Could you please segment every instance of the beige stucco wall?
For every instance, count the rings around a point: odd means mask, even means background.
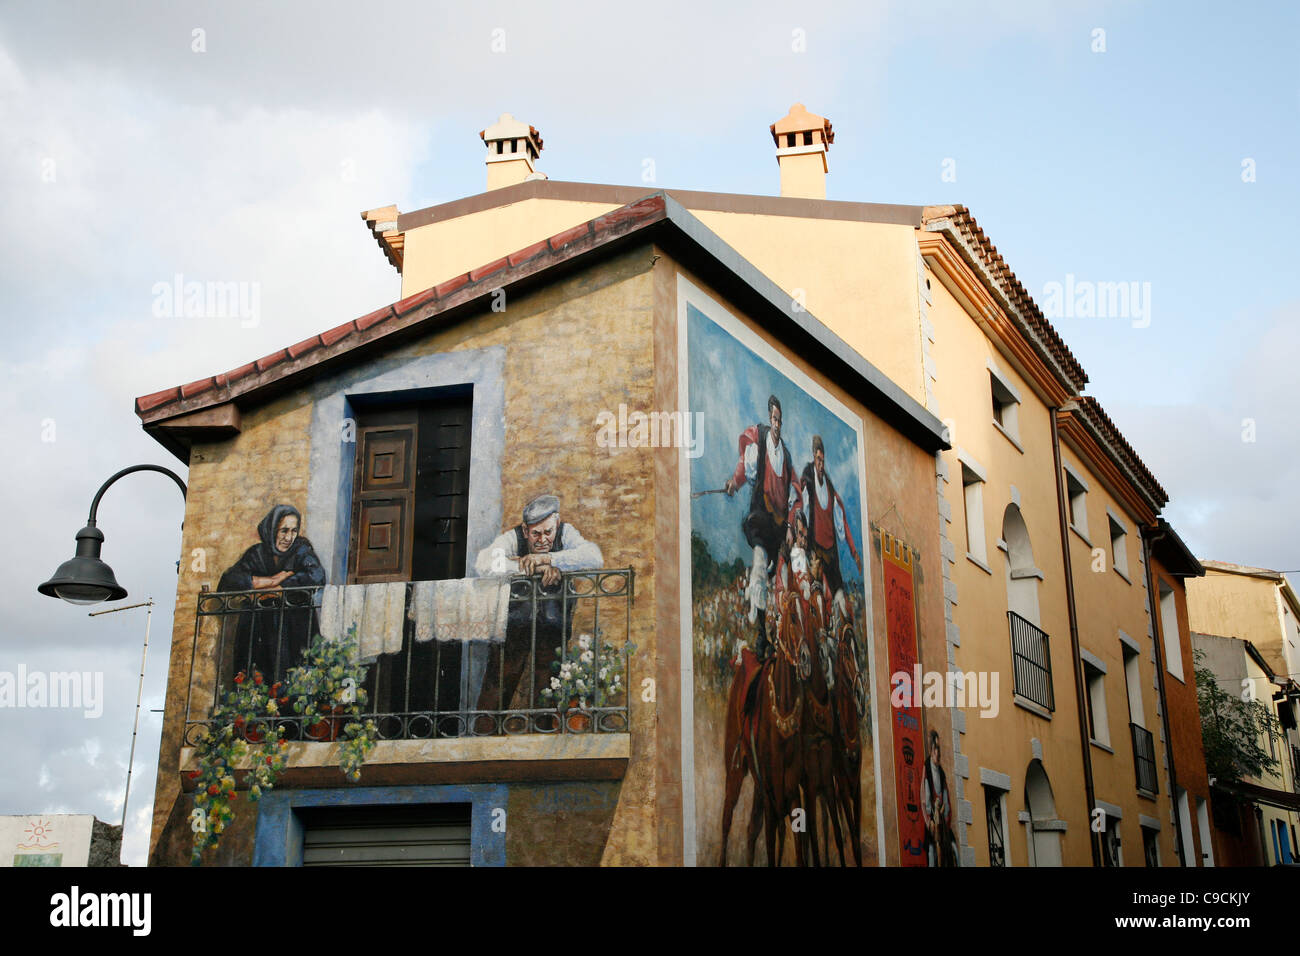
[[[1187,602],[1191,629],[1196,632],[1244,639],[1253,642],[1275,673],[1287,673],[1284,657],[1281,606],[1277,583],[1270,580],[1209,569],[1204,577],[1190,580],[1187,586]]]
[[[1144,866],[1138,818],[1141,813],[1168,823],[1172,811],[1166,752],[1151,635],[1154,623],[1148,613],[1147,588],[1139,526],[1134,516],[1125,510],[1083,458],[1063,443],[1062,462],[1085,480],[1088,489],[1084,497],[1086,541],[1078,528],[1071,527],[1068,533],[1073,570],[1080,646],[1107,665],[1104,681],[1110,749],[1090,744],[1095,798],[1124,808],[1120,830],[1124,862],[1128,866]],[[1137,793],[1127,688],[1120,634],[1121,630],[1141,647],[1138,663],[1143,715],[1142,726],[1152,734],[1155,749],[1159,790],[1154,800]],[[1114,512],[1127,530],[1124,541],[1128,576],[1114,567],[1108,517]],[[1166,862],[1176,862],[1174,828],[1163,825],[1159,836],[1161,859]],[[1166,669],[1165,682],[1186,685]]]
[[[692,209],[693,214],[809,311],[923,405],[924,392],[913,230],[906,226],[833,219],[813,219]],[[615,209],[615,204],[547,199],[533,199],[411,229],[406,233],[401,294],[406,297]]]
[[[1069,823],[1060,843],[1065,864],[1085,865],[1091,862],[1078,716],[1074,686],[1063,560],[1060,540],[1049,410],[1030,386],[997,351],[990,340],[928,267],[933,297],[929,314],[936,331],[931,351],[937,372],[935,391],[942,419],[949,423],[954,449],[943,453],[950,476],[945,493],[954,517],[948,533],[957,554],[952,573],[958,597],[952,616],[961,634],[955,664],[963,671],[990,671],[999,674],[1001,707],[996,719],[968,719],[961,746],[970,761],[965,793],[973,805],[973,824],[967,831],[979,865],[988,865],[988,840],[980,768],[1009,775],[1013,785],[1007,796],[1007,841],[1013,866],[1028,863],[1025,827],[1017,822],[1019,812],[1026,809],[1024,782],[1037,739],[1041,746],[1043,767],[1051,783],[1058,818]],[[1050,720],[1013,703],[1014,678],[1008,620],[1007,555],[999,546],[1005,512],[1016,495],[1028,531],[1036,565],[1044,574],[1038,587],[1039,627],[1049,635],[1055,708]],[[985,472],[983,519],[988,571],[966,557],[967,538],[960,453],[974,460]],[[1019,448],[994,426],[989,372],[985,361],[990,359],[1019,392],[1022,400],[1018,413]]]
[[[402,281],[402,296],[407,297],[493,261],[617,208],[617,204],[545,199],[529,199],[523,201],[411,229],[406,232],[404,242]]]

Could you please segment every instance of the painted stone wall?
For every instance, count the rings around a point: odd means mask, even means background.
[[[338,496],[313,493],[322,447],[312,448],[314,402],[336,391],[339,378],[362,380],[439,354],[504,350],[503,393],[504,441],[500,451],[493,535],[517,524],[524,504],[540,493],[553,493],[561,498],[561,517],[602,548],[605,567],[633,567],[636,575],[636,599],[630,638],[638,649],[631,666],[631,685],[656,656],[650,608],[654,606],[652,458],[598,445],[597,415],[622,403],[649,406],[653,385],[651,252],[642,247],[492,310],[424,337],[245,413],[241,435],[223,442],[197,445],[192,454],[183,551],[155,808],[151,863],[182,863],[189,843],[188,796],[180,793],[179,759],[194,631],[194,605],[202,584],[216,590],[220,575],[258,540],[256,526],[274,504],[291,504],[302,513],[301,531],[329,565],[329,583],[343,583],[343,569],[327,559],[332,535],[313,537],[313,528],[337,524],[337,515],[308,505],[325,499],[333,510]],[[654,704],[631,695],[631,760],[614,799],[573,810],[587,834],[592,812],[603,819],[599,839],[551,836],[542,848],[510,840],[510,855],[538,863],[541,849],[551,854],[550,862],[646,863],[655,861]],[[195,658],[195,687],[213,686],[212,648],[201,643]],[[546,785],[536,784],[510,799],[523,808],[548,801]],[[255,809],[241,801],[237,826],[251,827]]]

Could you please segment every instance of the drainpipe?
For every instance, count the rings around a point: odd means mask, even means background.
[[[1163,655],[1164,630],[1165,622],[1160,618],[1160,639],[1153,640],[1156,660],[1158,690],[1160,697],[1161,712],[1170,785],[1170,796],[1175,834],[1175,842],[1182,866],[1196,865],[1188,862],[1189,848],[1184,846],[1177,796],[1177,783],[1168,710]],[[1150,615],[1154,624],[1157,619],[1156,608],[1156,594],[1151,564],[1151,547],[1166,536],[1164,529],[1153,532],[1143,528],[1142,539],[1146,576],[1146,584]],[[1173,624],[1177,629],[1177,620]]]
[[[1075,685],[1076,707],[1079,724],[1086,798],[1089,817],[1088,830],[1093,866],[1102,866],[1100,835],[1092,831],[1091,814],[1096,804],[1087,719],[1086,687],[1083,678],[1074,587],[1066,505],[1063,488],[1063,471],[1059,435],[1056,417],[1057,407],[1049,408],[1058,505],[1058,515],[1063,554],[1072,662]]]

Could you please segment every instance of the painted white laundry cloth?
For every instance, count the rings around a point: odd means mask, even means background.
[[[482,641],[499,644],[505,641],[509,607],[510,581],[504,577],[419,581],[414,585],[408,616],[415,624],[415,639],[420,643],[435,639],[444,642]]]
[[[395,653],[401,651],[406,589],[405,581],[323,587],[320,611],[320,632],[325,641],[343,641],[354,627],[359,645],[358,659],[369,661],[384,653]]]

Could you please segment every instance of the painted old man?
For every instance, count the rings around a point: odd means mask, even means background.
[[[790,520],[799,498],[799,488],[790,453],[781,437],[782,409],[777,396],[771,395],[768,400],[768,423],[751,425],[739,437],[739,460],[732,475],[725,483],[724,490],[730,497],[745,484],[751,485],[749,508],[742,522],[742,530],[753,554],[748,590],[750,621],[757,621],[755,654],[762,660],[768,652],[766,615],[769,573],[769,562],[775,560],[782,543],[791,539]]]
[[[825,444],[819,434],[812,437],[813,460],[803,468],[801,484],[803,513],[809,528],[810,550],[820,558],[833,595],[839,595],[843,588],[843,579],[840,566],[839,541],[846,543],[855,562],[861,571],[861,558],[854,540],[844,504],[826,470]]]
[[[477,709],[493,711],[509,709],[522,675],[532,669],[533,687],[524,704],[525,708],[537,707],[537,691],[549,683],[557,649],[567,640],[572,624],[573,600],[562,601],[562,572],[598,569],[604,565],[600,547],[584,538],[574,526],[561,520],[559,497],[547,493],[532,500],[523,508],[521,523],[503,533],[479,553],[474,566],[479,577],[507,574],[522,574],[538,579],[533,582],[521,581],[512,586],[503,661],[495,655],[489,660]],[[533,655],[533,602],[531,598],[533,586],[537,588],[535,650]]]
[[[302,519],[299,510],[289,504],[277,504],[264,516],[257,528],[260,542],[249,548],[220,578],[217,591],[280,591],[287,588],[324,586],[326,574],[309,540],[302,534]],[[248,607],[237,619],[231,675],[257,667],[268,677],[281,678],[289,668],[298,664],[316,628],[311,592],[283,592],[283,599],[263,605],[254,596],[231,599],[231,606]]]

